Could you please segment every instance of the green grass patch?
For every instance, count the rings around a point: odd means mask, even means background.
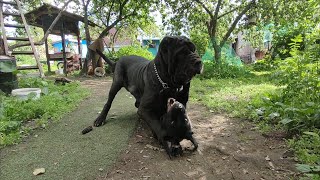
[[[195,78],[192,82],[190,94],[191,96],[191,100],[199,102],[205,105],[212,110],[220,112],[226,112],[235,117],[246,117],[248,113],[252,111],[252,103],[257,104],[261,103],[263,97],[269,93],[275,91],[280,88],[276,86],[264,75],[255,75],[245,78],[238,78],[216,79],[218,78],[205,79]]]
[[[54,121],[59,120],[64,114],[73,110],[81,100],[89,95],[88,91],[83,88],[76,82],[64,85],[55,85],[53,81],[45,80],[38,78],[19,78],[19,88],[33,87],[37,87],[42,89],[41,99],[37,100],[33,100],[31,96],[27,101],[23,101],[11,96],[0,95],[0,147],[17,143],[20,141],[21,137],[28,135],[33,128],[42,127],[44,129],[49,120]]]

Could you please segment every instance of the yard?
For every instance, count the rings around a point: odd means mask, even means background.
[[[320,179],[320,73],[319,69],[320,35],[320,5],[318,0],[301,1],[269,0],[242,0],[238,2],[217,0],[142,1],[76,0],[43,1],[33,0],[21,2],[20,1],[1,2],[0,79],[0,179],[200,179]],[[85,135],[82,130],[91,126],[101,112],[106,101],[114,76],[129,75],[133,70],[118,59],[130,55],[136,55],[156,63],[152,69],[146,69],[156,73],[144,78],[156,77],[156,82],[165,77],[168,83],[178,84],[175,78],[182,74],[185,80],[188,75],[200,71],[202,62],[204,71],[192,78],[187,109],[187,114],[192,124],[193,135],[200,144],[196,152],[190,150],[192,146],[188,140],[182,140],[183,154],[171,159],[144,121],[138,117],[134,97],[122,87],[112,104],[105,126],[95,127]],[[30,94],[23,100],[14,96],[12,90],[18,88],[37,88],[41,90],[40,99],[35,92]],[[102,52],[117,65],[102,60],[97,50]],[[113,73],[116,65],[125,71]],[[128,90],[138,88],[131,85]],[[176,93],[185,91],[180,89]]]

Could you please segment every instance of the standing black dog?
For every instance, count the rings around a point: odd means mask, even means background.
[[[195,75],[201,73],[203,65],[196,51],[195,45],[186,37],[175,37],[167,36],[160,43],[158,52],[154,60],[150,61],[138,56],[127,56],[121,57],[116,63],[109,60],[101,51],[96,50],[99,55],[110,65],[114,72],[113,81],[109,94],[108,100],[100,114],[94,122],[94,126],[100,126],[104,124],[113,100],[120,89],[124,86],[136,99],[135,105],[138,109],[138,113],[141,118],[146,121],[159,141],[165,146],[167,146],[167,142],[165,142],[166,130],[162,128],[160,119],[166,112],[166,105],[168,98],[172,97],[183,104],[186,107],[189,95],[190,81]]]

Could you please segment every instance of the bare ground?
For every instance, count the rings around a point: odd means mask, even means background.
[[[153,138],[149,128],[145,126],[143,121],[140,121],[135,133],[131,138],[127,147],[119,158],[116,164],[104,175],[96,179],[197,179],[201,180],[212,179],[258,180],[293,179],[297,179],[298,174],[295,170],[293,157],[287,157],[293,154],[288,151],[285,142],[282,138],[272,137],[267,138],[263,136],[252,123],[242,120],[229,118],[225,115],[210,113],[205,107],[196,104],[190,103],[188,113],[193,125],[195,136],[199,143],[199,148],[197,152],[190,152],[191,143],[185,140],[181,143],[185,150],[183,156],[174,158],[170,160],[157,141]]]

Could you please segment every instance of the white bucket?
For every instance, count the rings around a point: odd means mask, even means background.
[[[11,94],[13,95],[11,96],[16,96],[18,98],[22,100],[27,100],[29,95],[32,93],[33,93],[36,95],[32,98],[35,99],[39,99],[40,97],[41,89],[39,88],[19,88],[21,89],[16,89],[12,90]]]

